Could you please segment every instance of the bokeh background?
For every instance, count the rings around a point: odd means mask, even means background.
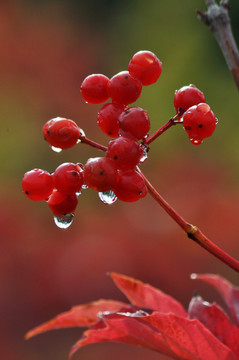
[[[0,358],[11,360],[66,360],[70,346],[81,336],[82,329],[69,329],[50,332],[25,342],[24,335],[28,330],[75,305],[103,298],[125,300],[107,275],[109,271],[119,272],[145,281],[176,297],[186,307],[195,290],[211,301],[220,299],[204,285],[190,280],[190,273],[216,272],[238,285],[238,275],[186,238],[181,230],[150,197],[133,204],[117,202],[110,207],[101,203],[95,191],[87,190],[83,191],[73,224],[68,230],[60,230],[55,225],[46,203],[29,201],[21,191],[21,179],[25,172],[36,167],[52,172],[61,163],[67,161],[84,163],[89,157],[100,156],[98,151],[81,144],[57,154],[43,141],[42,127],[48,119],[63,115],[76,121],[89,137],[106,145],[108,140],[97,127],[96,116],[100,106],[84,104],[79,89],[84,77],[92,73],[103,73],[110,77],[126,68],[131,56],[139,50],[147,49],[156,53],[163,63],[163,71],[159,81],[150,87],[144,87],[141,97],[136,104],[148,110],[152,125],[152,133],[174,115],[173,100],[174,90],[193,82],[205,93],[206,99],[218,117],[219,123],[213,136],[200,146],[193,146],[180,126],[172,128],[151,145],[149,158],[140,168],[170,204],[190,222],[197,225],[216,243],[239,259],[239,144],[238,93],[215,40],[208,30],[196,17],[195,9],[206,9],[203,0],[190,1],[164,0],[157,1],[125,0],[47,0],[43,1],[21,0],[2,0],[0,4],[0,201],[0,304],[1,310],[0,333]],[[165,357],[147,350],[120,344],[97,344],[83,349],[75,355],[75,359],[87,360],[92,359],[167,359]],[[231,0],[230,12],[235,36],[239,42],[239,0]]]

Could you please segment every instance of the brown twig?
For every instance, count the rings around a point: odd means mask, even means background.
[[[219,6],[215,0],[205,0],[208,10],[205,12],[197,9],[197,13],[202,22],[206,24],[214,35],[220,47],[226,61],[228,67],[232,74],[234,80],[239,91],[239,53],[238,48],[233,35],[231,25],[230,19],[228,11],[229,7],[229,0],[221,0]]]

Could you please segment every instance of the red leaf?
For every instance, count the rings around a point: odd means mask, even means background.
[[[192,299],[189,305],[188,313],[190,318],[196,318],[201,322],[222,342],[226,345],[236,354],[239,360],[239,328],[232,324],[229,318],[222,308],[215,303],[211,304],[205,301],[199,296],[192,298]]]
[[[102,317],[102,322],[98,325],[85,332],[83,337],[71,348],[70,356],[72,356],[77,350],[83,346],[93,343],[111,341],[124,343],[134,345],[139,345],[159,352],[167,355],[174,359],[189,360],[236,360],[231,350],[219,341],[205,326],[195,319],[193,320],[170,313],[167,314],[158,312],[152,314],[147,316],[137,316],[137,314],[122,313],[106,315]]]
[[[170,296],[166,294],[160,290],[142,282],[126,276],[114,273],[110,274],[118,288],[121,290],[133,305],[143,308],[155,310],[165,313],[171,312],[178,315],[186,317],[187,314],[182,305],[176,300]]]
[[[230,282],[223,278],[217,275],[211,274],[192,274],[191,278],[194,279],[198,279],[208,283],[214,287],[220,294],[223,298],[227,305],[230,311],[231,315],[232,318],[235,323],[235,324],[239,326],[239,287],[234,286]]]
[[[29,331],[26,335],[26,340],[34,336],[39,334],[50,330],[71,327],[78,327],[91,326],[99,321],[98,313],[106,311],[118,311],[122,308],[126,308],[130,306],[122,302],[110,300],[102,300],[104,299],[82,305],[72,307],[69,311],[61,313],[54,318],[44,323]]]

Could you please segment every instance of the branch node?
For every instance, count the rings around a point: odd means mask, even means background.
[[[191,224],[189,224],[189,229],[187,233],[188,238],[193,239],[191,240],[197,241],[196,236],[195,238],[195,234],[198,230],[197,226],[195,226]]]

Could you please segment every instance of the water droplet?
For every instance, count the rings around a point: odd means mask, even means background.
[[[85,131],[84,133],[83,129],[79,128],[81,137],[85,137]]]
[[[57,226],[62,229],[66,229],[72,224],[74,216],[74,214],[62,214],[64,215],[54,216],[54,221]]]
[[[143,152],[142,151],[142,155],[140,159],[140,163],[142,163],[146,161],[148,157],[148,150],[149,150],[148,146],[142,143],[141,145],[140,143],[140,146]]]
[[[101,201],[106,204],[109,205],[113,204],[117,199],[117,198],[113,191],[111,190],[104,192],[99,192],[98,194]]]
[[[80,134],[80,138],[77,140],[77,144],[82,142],[82,140],[80,139],[85,138],[85,132],[79,127]]]
[[[60,148],[56,148],[58,147],[51,146],[51,149],[56,152],[58,153],[62,151],[62,149]]]
[[[192,138],[191,137],[190,142],[195,145],[199,145],[204,141],[201,139],[196,139]]]
[[[89,187],[85,184],[83,184],[82,186],[82,190],[83,188],[84,190],[88,188]]]
[[[205,114],[207,114],[210,110],[210,106],[208,104],[204,103],[201,103],[197,105],[197,110],[202,113]]]

